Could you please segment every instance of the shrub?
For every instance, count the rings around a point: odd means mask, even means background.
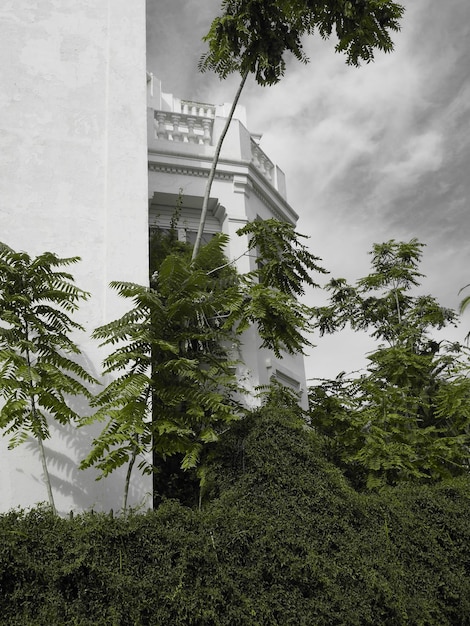
[[[270,405],[248,416],[223,436],[209,460],[202,510],[188,508],[173,500],[164,501],[157,511],[113,519],[106,515],[83,514],[71,520],[58,519],[43,508],[10,512],[0,517],[0,623],[14,626],[32,624],[125,625],[296,625],[463,625],[470,624],[470,483],[467,476],[435,485],[389,487],[378,493],[358,493],[349,486],[339,471],[324,459],[318,437],[289,409],[275,409]]]

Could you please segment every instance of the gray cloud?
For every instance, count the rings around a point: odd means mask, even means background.
[[[334,41],[325,42],[314,36],[305,42],[311,62],[307,67],[289,59],[286,75],[278,86],[265,89],[249,82],[242,100],[247,109],[250,131],[263,133],[262,148],[286,171],[289,200],[300,216],[299,230],[311,235],[311,246],[334,275],[344,275],[351,280],[368,272],[368,252],[373,242],[416,237],[427,244],[423,268],[428,277],[423,287],[449,306],[458,306],[458,289],[470,281],[469,211],[470,179],[467,168],[470,160],[470,134],[468,130],[470,102],[470,3],[466,0],[415,0],[407,5],[402,31],[396,37],[396,50],[390,55],[377,55],[375,63],[357,69],[345,66],[343,57],[333,52]],[[205,44],[200,43],[219,7],[219,0],[202,3],[191,0],[149,0],[149,68],[163,80],[163,88],[178,95],[219,103],[232,99],[238,78],[222,82],[212,75],[200,76],[195,69]],[[343,362],[347,351],[349,366],[358,358],[365,343],[352,338],[321,343],[307,362],[311,375],[334,374],[335,363]],[[314,294],[310,298],[312,302],[320,296]]]

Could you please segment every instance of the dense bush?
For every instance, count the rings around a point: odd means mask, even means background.
[[[59,519],[40,507],[29,512],[14,511],[0,517],[0,623],[11,625],[45,624],[102,625],[272,625],[460,625],[470,624],[470,480],[463,478],[431,486],[402,485],[373,494],[357,493],[348,485],[339,471],[325,460],[317,437],[289,410],[272,411],[269,406],[247,418],[228,432],[211,458],[201,510],[185,507],[175,501],[165,501],[156,512],[114,519],[104,515],[85,514],[70,520]]]

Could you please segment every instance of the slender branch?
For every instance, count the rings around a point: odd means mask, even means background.
[[[128,496],[129,489],[131,476],[133,468],[139,449],[137,444],[138,440],[138,434],[134,438],[135,443],[133,449],[132,455],[127,469],[123,498],[123,514],[125,515],[127,510]],[[145,396],[145,405],[146,407],[149,398],[150,392],[150,384],[147,388]],[[132,369],[133,372],[137,365],[135,364]]]
[[[394,290],[394,293],[396,305],[398,318],[398,323],[401,324],[402,322],[400,306],[398,298],[398,291],[396,287]]]
[[[50,506],[54,514],[57,514],[49,473],[47,465],[47,461],[42,438],[39,432],[36,436],[38,443],[42,467]],[[26,348],[26,356],[30,380],[30,390],[31,412],[33,421],[37,424],[39,423],[39,419],[37,415],[37,410],[34,395],[34,384],[32,381],[30,352],[28,348]],[[29,331],[28,324],[25,322],[25,336],[29,338]]]
[[[242,91],[249,73],[248,69],[243,75],[232,105],[230,112],[222,132],[218,140],[208,179],[206,186],[198,232],[194,246],[191,260],[194,261],[200,247],[205,224],[207,216],[208,207],[210,194],[218,163],[222,145],[229,128],[231,122]]]
[[[207,272],[206,273],[207,276],[211,275],[211,274],[224,268],[234,264],[235,263],[241,258],[245,256],[247,256],[251,258],[257,258],[256,255],[252,255],[248,254],[249,250],[247,250],[241,254],[237,257],[220,266],[213,269]]]
[[[49,473],[48,470],[45,452],[42,439],[39,434],[37,437],[43,471],[50,505],[53,512],[56,516],[57,512],[55,505]]]
[[[133,468],[138,452],[138,447],[136,443],[133,448],[132,454],[127,470],[124,490],[123,499],[123,512],[124,516],[126,515],[128,499],[128,495],[131,476]]]

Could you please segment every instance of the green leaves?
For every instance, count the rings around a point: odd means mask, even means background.
[[[349,324],[355,330],[369,330],[372,336],[381,342],[378,349],[368,356],[369,364],[366,372],[357,378],[340,377],[335,381],[326,381],[311,391],[312,423],[327,439],[331,455],[358,486],[376,487],[405,480],[435,480],[465,472],[469,463],[468,446],[470,442],[470,394],[468,350],[458,344],[433,340],[432,331],[456,322],[455,312],[440,306],[432,296],[416,296],[411,290],[419,284],[420,273],[418,269],[422,245],[414,239],[407,243],[391,241],[374,246],[372,253],[373,272],[356,282],[356,287],[348,285],[344,279],[335,279],[329,282],[330,305],[316,310],[317,325],[321,333],[334,332]]]
[[[79,419],[78,414],[70,407],[67,398],[74,395],[92,398],[86,384],[95,384],[95,379],[70,355],[80,355],[80,349],[69,336],[72,331],[84,329],[68,315],[77,311],[80,300],[85,300],[89,295],[74,285],[72,275],[57,268],[77,263],[79,257],[61,258],[47,251],[34,259],[25,253],[17,253],[4,244],[0,245],[0,395],[5,401],[0,411],[0,425],[10,437],[10,448],[21,444],[31,435],[37,439],[43,456],[42,440],[50,437],[49,420],[53,418],[63,425]],[[46,460],[42,457],[51,505],[54,509],[52,493],[47,473]]]
[[[398,242],[391,240],[383,244],[375,244],[371,253],[374,272],[358,280],[355,287],[350,285],[342,278],[332,279],[326,287],[331,293],[330,306],[316,309],[317,327],[321,334],[334,332],[350,324],[354,330],[371,330],[372,336],[393,345],[406,342],[416,350],[427,349],[427,340],[422,338],[432,328],[440,329],[450,323],[455,323],[456,313],[441,306],[430,296],[415,297],[410,295],[411,288],[417,286],[422,275],[417,268],[422,255],[421,249],[424,245],[413,239],[409,242]]]
[[[234,307],[226,323],[232,325],[238,323],[237,331],[242,332],[252,324],[256,324],[262,341],[262,346],[273,350],[278,357],[283,350],[292,353],[303,353],[306,346],[311,345],[304,335],[311,330],[311,309],[299,302],[296,298],[305,293],[305,286],[318,287],[312,277],[312,272],[327,273],[317,262],[321,259],[311,254],[299,240],[305,236],[298,234],[291,224],[273,219],[259,220],[249,223],[236,232],[240,235],[249,234],[249,250],[257,253],[256,269],[243,276],[242,283],[244,296],[238,307]]]
[[[318,263],[320,259],[309,252],[308,248],[301,243],[300,239],[308,237],[297,232],[291,224],[273,219],[257,220],[249,223],[237,231],[238,235],[248,234],[250,238],[249,243],[249,251],[257,252],[257,269],[250,273],[249,277],[255,277],[260,283],[265,284],[293,297],[304,295],[304,285],[314,287],[318,286],[313,280],[310,272],[327,273]]]
[[[277,357],[281,357],[282,350],[292,354],[299,353],[303,354],[306,346],[311,345],[304,334],[310,330],[310,308],[300,303],[293,297],[267,285],[248,283],[247,288],[247,294],[242,306],[233,311],[233,315],[229,316],[226,324],[231,324],[237,322],[236,332],[240,334],[252,324],[256,325],[262,341],[261,346],[273,350]]]
[[[314,287],[311,271],[324,272],[317,264],[318,259],[310,254],[291,225],[272,220],[247,225],[238,233],[250,235],[249,251],[258,250],[258,269],[240,277],[224,255],[227,236],[218,234],[191,259],[190,249],[183,246],[172,250],[163,233],[158,233],[158,243],[167,254],[152,245],[151,287],[119,282],[111,283],[120,295],[133,301],[133,308],[120,318],[95,330],[93,336],[114,349],[104,362],[104,373],[118,376],[92,401],[98,412],[83,421],[87,424],[94,419],[107,421],[105,428],[93,443],[93,449],[80,467],[96,466],[105,476],[125,462],[133,463],[136,457],[153,455],[153,471],[159,471],[171,457],[179,458],[180,469],[188,470],[199,465],[207,447],[218,439],[218,434],[240,415],[239,399],[244,391],[236,376],[237,361],[234,357],[240,335],[251,325],[257,325],[261,346],[270,348],[280,357],[284,350],[292,353],[301,352],[308,343],[303,334],[310,329],[311,310],[296,300],[296,295],[303,293],[305,283]],[[144,459],[140,468],[148,472],[152,467]],[[176,471],[172,460],[171,476]],[[167,235],[173,242],[173,231]]]
[[[314,287],[311,271],[322,271],[291,225],[269,220],[262,223],[249,224],[239,232],[250,235],[249,250],[258,250],[258,269],[240,277],[223,253],[228,240],[227,235],[217,234],[192,260],[190,247],[184,245],[174,246],[174,227],[167,239],[159,233],[159,246],[151,246],[150,287],[122,281],[110,283],[119,295],[130,301],[130,308],[123,316],[94,330],[92,337],[111,350],[103,363],[103,373],[109,382],[96,396],[92,396],[86,385],[97,383],[75,359],[81,352],[70,336],[70,332],[84,329],[69,316],[88,295],[73,284],[72,276],[60,268],[77,262],[78,258],[62,259],[49,252],[32,259],[25,253],[17,253],[6,246],[0,246],[0,393],[5,402],[0,413],[0,427],[11,437],[10,446],[19,445],[31,435],[37,438],[43,455],[42,441],[48,437],[51,418],[64,425],[74,421],[86,426],[96,421],[104,423],[103,431],[94,439],[90,452],[80,464],[81,469],[95,466],[105,477],[124,464],[128,464],[124,502],[125,510],[131,470],[137,458],[141,471],[151,473],[172,457],[178,458],[181,469],[189,470],[199,465],[206,450],[242,411],[239,399],[244,391],[236,375],[238,338],[252,323],[258,327],[261,345],[270,348],[280,357],[284,351],[301,352],[308,343],[303,334],[310,329],[311,310],[295,300],[307,284]],[[94,413],[85,417],[78,415],[67,402],[68,396],[84,395]]]
[[[376,50],[388,52],[394,49],[390,33],[400,29],[399,22],[404,12],[403,6],[390,0],[365,0],[358,2],[335,0],[319,3],[308,0],[222,0],[222,15],[214,19],[205,40],[210,48],[201,58],[199,65],[200,71],[213,70],[223,79],[235,71],[243,75],[247,72],[254,74],[257,82],[262,85],[271,85],[280,81],[286,70],[285,54],[290,52],[302,63],[308,62],[302,43],[303,37],[316,31],[326,40],[335,32],[338,40],[335,50],[345,54],[347,64],[358,66],[361,61],[372,62]]]
[[[150,452],[161,460],[179,454],[183,470],[197,465],[203,447],[217,439],[217,432],[227,423],[236,418],[238,407],[233,395],[241,389],[234,374],[234,363],[225,344],[231,347],[234,343],[233,334],[223,324],[225,309],[233,298],[233,290],[225,282],[233,274],[221,252],[228,238],[220,234],[202,249],[192,265],[188,250],[182,248],[163,257],[157,252],[151,272],[151,287],[119,282],[111,283],[120,295],[133,301],[134,307],[119,319],[97,329],[94,336],[115,349],[104,361],[104,374],[119,374],[92,402],[99,410],[85,422],[107,419],[106,427],[93,443],[93,450],[82,463],[82,467],[96,466],[105,476],[125,462],[133,462],[137,456],[142,457],[141,470],[151,472],[152,466],[148,460]]]

